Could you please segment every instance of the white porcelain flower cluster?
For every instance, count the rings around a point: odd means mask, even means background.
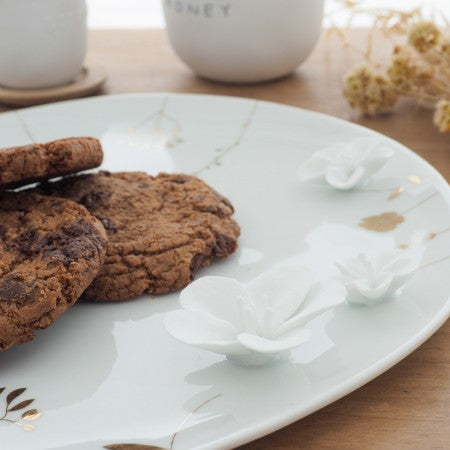
[[[300,267],[291,267],[274,269],[264,273],[251,282],[241,283],[232,278],[216,277],[206,277],[198,279],[182,291],[180,297],[181,310],[172,311],[165,316],[164,323],[170,334],[184,343],[225,355],[231,361],[246,365],[260,365],[279,359],[288,354],[290,350],[302,344],[311,338],[311,333],[306,324],[321,313],[342,303],[347,299],[348,303],[372,304],[390,296],[405,284],[419,264],[401,249],[388,252],[360,255],[343,263],[337,263],[344,277],[315,284],[311,270]]]
[[[383,167],[387,160],[393,156],[393,150],[375,138],[368,138],[364,137],[355,139],[348,142],[340,142],[325,148],[313,154],[313,156],[301,165],[298,170],[298,178],[302,181],[328,184],[334,188],[341,190],[347,190],[362,185],[374,174]]]

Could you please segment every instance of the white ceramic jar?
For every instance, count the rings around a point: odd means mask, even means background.
[[[81,69],[86,52],[87,38],[87,9],[85,0],[0,0],[0,85],[21,89],[34,89],[61,85],[69,83],[77,76]]]
[[[289,74],[309,55],[320,35],[323,13],[324,0],[162,0],[169,39],[177,55],[199,75],[212,79],[226,82],[245,83],[263,81],[280,77]]]

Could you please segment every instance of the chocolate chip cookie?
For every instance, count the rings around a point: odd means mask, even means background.
[[[76,301],[97,275],[105,257],[107,236],[102,224],[82,206],[66,199],[53,198],[28,192],[5,192],[0,194],[0,352],[13,345],[31,340],[34,336],[34,330],[45,328],[52,324],[58,316]]]
[[[97,167],[102,163],[103,155],[101,144],[97,139],[88,137],[62,139],[43,144],[32,144],[24,146],[0,149],[0,188],[13,187],[24,185],[37,181],[74,173]]]
[[[240,233],[239,225],[230,217],[234,211],[230,202],[202,181],[192,176],[177,174],[161,174],[155,177],[142,173],[101,173],[70,177],[65,180],[45,184],[41,187],[42,192],[71,199],[83,205],[103,223],[108,235],[107,254],[104,265],[99,274],[82,298],[92,301],[126,300],[145,293],[161,294],[180,289],[188,285],[198,270],[209,265],[216,258],[225,258],[237,248],[237,239]]]

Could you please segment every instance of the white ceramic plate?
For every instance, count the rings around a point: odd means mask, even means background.
[[[233,256],[201,272],[200,276],[216,274],[247,281],[272,266],[300,262],[312,266],[323,279],[337,273],[332,259],[362,250],[404,246],[419,236],[424,239],[423,265],[396,300],[368,308],[345,304],[316,318],[311,324],[313,339],[295,350],[287,362],[260,368],[248,368],[232,365],[222,356],[186,346],[173,339],[163,328],[162,319],[165,312],[178,308],[178,294],[114,304],[78,304],[29,344],[18,346],[0,355],[0,385],[6,388],[0,397],[0,417],[6,403],[6,394],[20,387],[28,389],[15,400],[36,399],[30,407],[43,413],[30,421],[20,420],[22,410],[10,412],[0,423],[0,447],[10,449],[98,449],[110,444],[133,443],[176,449],[232,447],[257,438],[301,418],[356,389],[398,362],[428,338],[449,317],[450,267],[450,232],[449,187],[442,177],[422,159],[398,143],[379,135],[396,153],[368,188],[347,193],[300,183],[296,178],[297,167],[313,152],[331,143],[376,133],[334,118],[281,105],[235,98],[188,95],[143,95],[103,97],[60,103],[0,115],[0,146],[17,145],[75,135],[93,135],[102,139],[106,153],[104,169],[117,170],[177,171],[197,174],[233,201],[242,231],[239,250]],[[391,211],[405,218],[398,224],[370,219],[363,223],[391,231],[373,231],[360,226],[363,218]],[[24,425],[32,425],[36,428],[25,432]]]

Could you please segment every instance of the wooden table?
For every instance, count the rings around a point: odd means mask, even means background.
[[[338,41],[323,38],[307,62],[293,76],[273,82],[255,85],[235,86],[213,83],[195,76],[177,58],[169,46],[163,30],[143,30],[139,31],[91,31],[89,58],[104,65],[109,77],[103,92],[107,94],[131,92],[187,92],[241,96],[281,102],[326,113],[356,122],[385,134],[403,143],[425,158],[450,181],[450,135],[440,135],[431,123],[431,111],[416,109],[408,100],[399,104],[395,114],[374,118],[360,118],[350,110],[341,94],[343,73],[361,58],[342,48]],[[279,431],[243,447],[247,450],[262,449],[330,448],[335,449],[427,449],[450,448],[450,320],[436,334],[412,354],[380,377],[337,402]],[[356,42],[362,38],[362,31],[354,31]]]

